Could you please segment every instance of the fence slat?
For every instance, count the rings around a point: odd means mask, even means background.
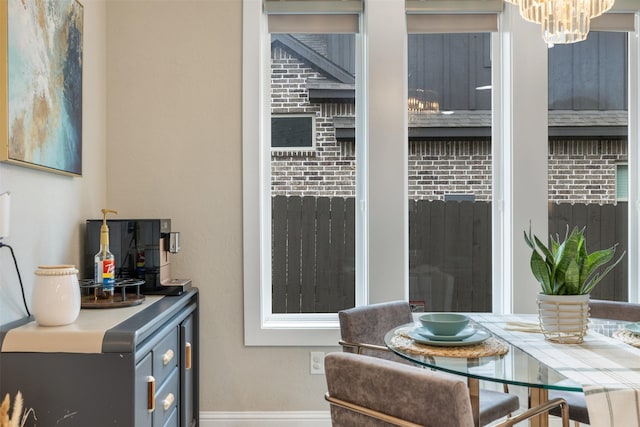
[[[448,219],[447,204],[443,201],[436,201],[429,203],[431,216],[425,219],[425,223],[429,225],[424,237],[425,241],[425,245],[428,249],[429,258],[426,265],[426,271],[421,276],[421,286],[426,286],[425,293],[426,305],[425,310],[431,311],[452,310],[455,299],[455,287],[454,278],[447,271],[446,259],[449,259],[448,254],[451,253],[451,248],[447,248],[445,244],[446,240],[447,220]]]
[[[302,203],[302,269],[300,305],[302,313],[313,313],[315,309],[316,295],[316,201],[316,197],[310,196],[304,196]]]
[[[321,313],[328,312],[331,305],[330,300],[331,274],[330,270],[331,266],[329,257],[330,245],[330,199],[326,197],[319,197],[317,201],[316,226],[316,296],[315,312]]]
[[[471,310],[480,312],[492,310],[492,228],[490,203],[473,203],[473,218],[472,279],[473,297]]]
[[[430,247],[427,243],[426,239],[429,235],[429,223],[431,216],[430,212],[431,204],[415,200],[409,200],[409,207],[409,302],[415,307],[427,311],[432,311],[433,301],[428,295],[427,290],[428,271],[430,268]]]
[[[338,307],[338,310],[355,307],[355,290],[356,270],[355,259],[356,227],[355,198],[347,198],[345,206],[345,252],[343,256],[343,278],[342,282],[343,292],[343,299]]]
[[[329,250],[331,283],[328,287],[328,294],[330,303],[327,307],[327,311],[336,306],[340,305],[344,298],[343,268],[342,263],[345,251],[345,238],[344,215],[345,204],[343,197],[336,197],[331,199],[331,203],[330,252]]]
[[[473,219],[473,202],[458,202],[458,224],[451,224],[453,233],[453,239],[456,243],[456,250],[453,256],[453,265],[450,273],[455,276],[455,283],[456,293],[458,297],[455,306],[458,311],[464,310],[464,307],[473,307],[474,287],[475,289],[474,281],[471,273],[473,260],[472,253]]]
[[[628,238],[628,211],[629,207],[628,202],[618,202],[616,206],[615,215],[615,222],[616,226],[615,231],[616,240],[619,244],[616,254],[619,255],[625,252],[625,256],[612,273],[615,279],[614,292],[615,300],[622,301],[628,301],[628,267],[629,263],[628,250],[629,245]]]
[[[272,311],[275,313],[287,313],[286,300],[286,279],[287,247],[286,243],[287,235],[287,196],[276,196],[272,198],[272,264]]]
[[[428,223],[429,224],[427,238],[425,246],[429,248],[429,256],[428,263],[432,266],[442,266],[444,263],[445,252],[442,243],[445,239],[445,202],[438,200],[429,204],[431,213]]]
[[[300,312],[301,274],[301,241],[302,233],[301,216],[302,200],[298,197],[288,197],[287,210],[288,221],[287,226],[287,271],[286,290],[287,312]]]

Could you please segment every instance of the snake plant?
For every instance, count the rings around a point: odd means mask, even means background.
[[[604,268],[604,266],[613,260],[617,244],[610,248],[588,253],[586,247],[585,228],[574,227],[570,234],[568,226],[564,240],[560,241],[559,235],[549,237],[551,241],[549,247],[541,242],[531,231],[531,226],[528,232],[524,232],[525,241],[532,250],[530,265],[532,273],[541,286],[542,293],[549,295],[576,295],[589,294],[605,275],[609,273],[620,261],[625,253],[620,256],[616,261]]]

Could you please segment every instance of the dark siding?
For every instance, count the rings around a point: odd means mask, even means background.
[[[592,32],[586,41],[568,45],[557,45],[549,50],[549,109],[578,110],[627,110],[627,98],[626,83],[628,79],[627,66],[627,33],[608,33]]]
[[[414,88],[419,88],[432,91],[439,103],[442,110],[463,110],[490,109],[490,91],[477,91],[476,87],[483,86],[491,84],[490,50],[489,34],[429,34],[427,35],[409,35],[408,39],[409,47],[409,87]]]
[[[442,110],[489,110],[491,103],[491,90],[477,91],[477,87],[491,84],[490,33],[474,34],[413,34],[408,36],[408,53],[409,87],[429,90],[436,94]],[[627,110],[627,33],[591,32],[587,41],[566,45],[557,45],[549,50],[549,108],[567,110]],[[328,59],[353,74],[355,70],[355,38],[349,35],[318,35],[326,46]]]
[[[326,39],[327,47],[328,59],[346,70],[353,75],[355,75],[355,39],[352,35],[334,34],[323,35]]]

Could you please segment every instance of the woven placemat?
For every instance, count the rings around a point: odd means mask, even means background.
[[[472,358],[502,355],[508,353],[508,346],[502,341],[494,337],[490,337],[481,343],[465,346],[448,346],[444,347],[427,345],[419,343],[408,337],[407,333],[409,329],[399,329],[391,339],[391,345],[396,348],[409,354],[428,356],[438,356],[462,358]]]
[[[621,329],[613,333],[613,338],[617,339],[627,344],[631,345],[635,347],[640,347],[640,336],[637,335],[625,329]]]

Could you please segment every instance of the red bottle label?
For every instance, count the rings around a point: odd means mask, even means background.
[[[103,280],[110,279],[114,279],[115,268],[114,261],[115,260],[104,260],[103,263]]]

